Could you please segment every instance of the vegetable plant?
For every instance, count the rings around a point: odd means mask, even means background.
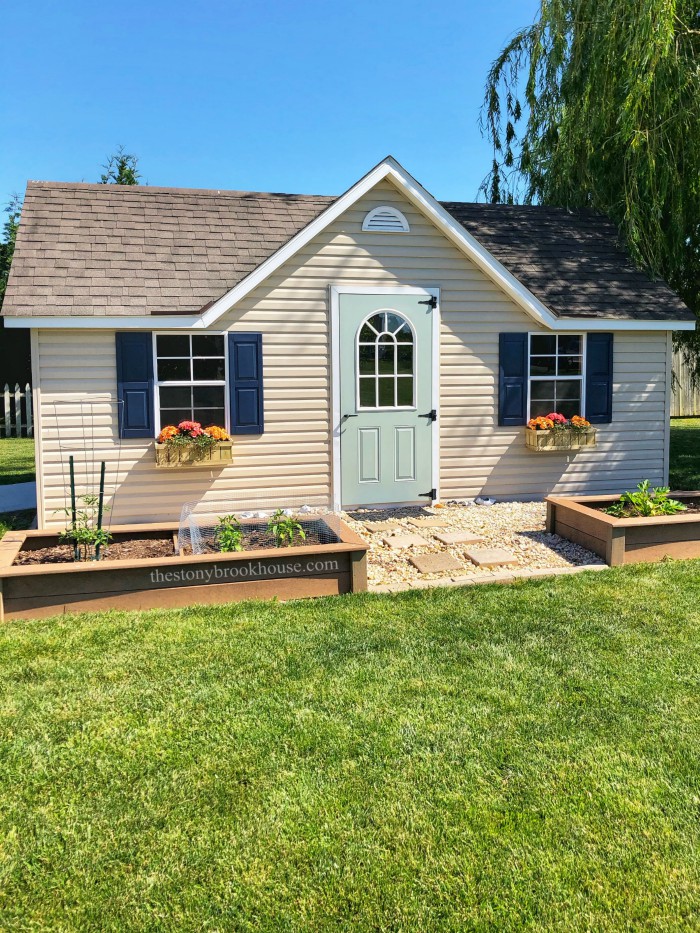
[[[83,495],[79,500],[84,507],[77,509],[73,520],[71,508],[59,510],[71,519],[70,523],[59,535],[59,541],[72,544],[74,551],[74,559],[78,561],[91,560],[98,560],[100,548],[107,546],[112,537],[107,530],[97,526],[97,515],[99,507],[99,497],[95,495]]]
[[[291,515],[286,515],[282,509],[277,509],[271,517],[268,523],[268,531],[274,536],[277,547],[292,546],[296,536],[305,541],[306,535],[301,524]]]
[[[224,553],[239,552],[243,550],[243,533],[239,521],[235,515],[231,514],[219,517],[214,532],[215,536],[215,540],[220,552]]]
[[[680,502],[669,497],[669,487],[661,487],[651,488],[648,479],[638,484],[636,491],[628,491],[623,493],[618,502],[603,510],[607,514],[616,517],[649,517],[673,514],[685,510],[686,506]]]

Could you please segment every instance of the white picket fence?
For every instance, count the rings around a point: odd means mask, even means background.
[[[0,414],[0,430],[3,437],[33,437],[32,394],[31,386],[27,383],[23,390],[18,383],[12,388],[6,383],[2,395],[2,410]]]

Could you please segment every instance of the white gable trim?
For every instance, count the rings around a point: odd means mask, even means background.
[[[382,180],[388,179],[456,245],[504,291],[536,321],[546,327],[554,327],[558,319],[457,222],[393,157],[387,157],[282,247],[209,308],[202,317],[205,326],[211,325],[339,217],[358,200],[370,191]]]
[[[215,302],[200,316],[92,316],[88,315],[5,317],[5,325],[9,327],[49,328],[190,329],[208,328],[356,202],[384,179],[388,179],[425,215],[504,292],[536,322],[550,330],[568,330],[573,326],[582,331],[601,330],[695,330],[695,321],[659,321],[561,318],[556,316],[449,214],[429,192],[425,189],[390,155],[380,163],[232,289]]]

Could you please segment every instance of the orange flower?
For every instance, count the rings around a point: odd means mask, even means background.
[[[590,426],[590,422],[584,418],[578,415],[574,415],[571,419],[572,426],[579,428],[585,428]]]
[[[231,440],[226,431],[223,428],[213,425],[206,427],[204,432],[218,442]]]
[[[172,425],[168,425],[162,429],[157,439],[157,443],[163,443],[179,434],[178,428]]]
[[[542,417],[532,418],[528,423],[527,427],[532,430],[541,430],[552,429],[554,426],[554,422],[550,418]]]

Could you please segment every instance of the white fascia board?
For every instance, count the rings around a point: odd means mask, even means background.
[[[558,318],[553,330],[558,331],[580,332],[601,331],[692,331],[696,329],[695,321],[651,320],[625,319],[621,320],[602,318],[591,319],[583,318]]]
[[[146,316],[126,315],[112,316],[94,315],[40,316],[7,316],[3,318],[6,328],[77,329],[153,330],[205,329],[201,316],[168,316],[158,315]]]
[[[4,317],[5,327],[9,329],[64,329],[156,330],[201,330],[207,328],[200,317],[194,318],[155,316],[48,316]],[[579,332],[602,331],[694,331],[697,325],[692,321],[656,320],[649,321],[633,319],[618,320],[614,319],[558,318],[548,328],[554,331]],[[382,293],[382,287],[366,286],[366,293]],[[399,292],[401,287],[386,287],[386,292]],[[349,290],[360,291],[360,286],[349,286]]]

